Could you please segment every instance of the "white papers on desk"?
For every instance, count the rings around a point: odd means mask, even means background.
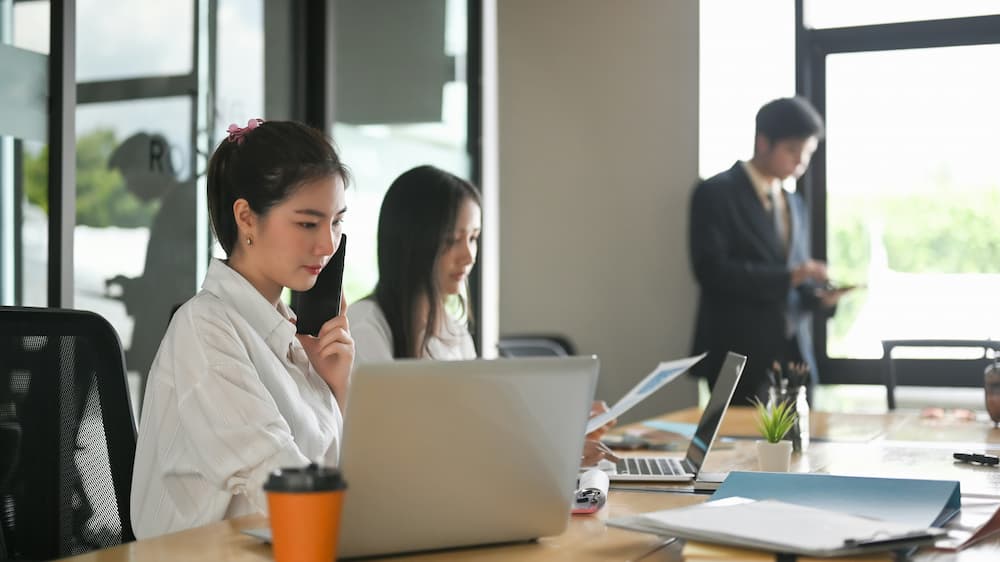
[[[609,411],[590,419],[587,426],[586,433],[590,433],[623,414],[664,385],[686,372],[695,364],[703,358],[705,354],[671,361],[662,362],[650,373],[637,384],[624,396],[609,409]]]
[[[911,545],[930,543],[934,537],[943,535],[943,530],[921,528],[771,500],[756,501],[733,497],[707,503],[609,520],[608,525],[633,530],[706,542],[778,552],[820,556],[835,556],[881,550],[897,549]]]
[[[961,509],[956,517],[948,522],[946,526],[948,532],[947,536],[935,542],[935,548],[952,551],[956,551],[976,543],[1000,531],[1000,500],[996,497],[978,497],[971,495],[962,495],[961,500]]]

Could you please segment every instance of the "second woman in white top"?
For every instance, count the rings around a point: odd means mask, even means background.
[[[468,276],[476,260],[481,229],[481,197],[472,183],[432,166],[420,166],[404,173],[393,182],[387,191],[380,211],[377,240],[379,280],[372,296],[351,306],[348,314],[357,348],[357,362],[389,361],[395,358],[422,358],[442,360],[475,359],[477,355],[468,327],[471,313],[466,299]],[[589,434],[581,458],[581,465],[589,466],[604,458],[617,460],[617,456],[599,441],[607,426]],[[608,410],[604,402],[594,402],[592,416]],[[447,308],[455,308],[460,314],[454,317]]]
[[[348,313],[357,347],[357,362],[386,361],[396,358],[422,358],[448,360],[476,358],[477,354],[468,327],[470,317],[469,304],[465,299],[468,276],[476,261],[481,224],[481,198],[475,187],[465,180],[432,166],[420,166],[404,173],[393,182],[387,191],[380,210],[377,239],[379,280],[372,295],[352,306]],[[448,312],[449,305],[457,311],[457,316]]]

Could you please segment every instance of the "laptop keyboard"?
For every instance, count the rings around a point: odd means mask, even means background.
[[[618,474],[627,475],[659,476],[664,475],[682,475],[690,473],[683,466],[679,460],[674,458],[642,457],[627,457],[619,460],[616,467]]]

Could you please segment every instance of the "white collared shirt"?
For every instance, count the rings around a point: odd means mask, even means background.
[[[267,511],[262,485],[269,473],[278,467],[303,466],[312,461],[337,465],[343,421],[336,399],[323,379],[315,372],[295,334],[294,315],[283,303],[273,306],[244,277],[221,261],[212,260],[201,291],[176,311],[149,372],[138,438],[131,494],[131,517],[136,536],[142,539],[251,513]]]
[[[356,302],[347,308],[347,314],[352,336],[355,342],[355,364],[374,362],[387,362],[393,360],[393,336],[387,320],[379,305],[371,298]],[[425,349],[425,358],[437,360],[452,360],[475,359],[477,356],[474,343],[468,329],[468,325],[445,313],[445,334],[430,338]]]

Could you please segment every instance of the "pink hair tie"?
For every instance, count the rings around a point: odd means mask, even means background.
[[[259,126],[264,120],[257,118],[251,118],[248,122],[246,127],[240,127],[235,123],[230,125],[227,130],[229,134],[227,139],[231,142],[235,142],[239,145],[242,145],[248,133]]]

